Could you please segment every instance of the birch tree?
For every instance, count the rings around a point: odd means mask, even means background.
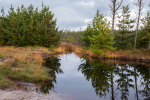
[[[112,3],[113,4],[108,6],[110,6],[113,17],[112,18],[112,33],[114,30],[114,26],[115,18],[117,11],[120,7],[123,1],[124,0],[122,0],[119,2],[116,1],[118,0],[110,0]]]
[[[141,12],[144,6],[143,0],[138,0],[138,2],[134,4],[137,6],[138,6],[138,12],[137,21],[136,32],[134,46],[134,53],[136,49],[137,35],[139,28],[139,23],[141,15]]]

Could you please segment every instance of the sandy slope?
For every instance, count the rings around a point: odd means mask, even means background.
[[[60,94],[53,94],[55,93],[47,95],[38,93],[35,91],[35,87],[34,84],[30,83],[26,83],[20,82],[16,84],[19,84],[19,86],[20,87],[12,86],[4,90],[0,90],[0,100],[63,100],[59,97],[56,96]]]

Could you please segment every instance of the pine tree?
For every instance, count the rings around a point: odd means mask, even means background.
[[[133,31],[130,30],[134,27],[134,25],[130,25],[136,21],[128,18],[130,18],[130,16],[129,5],[126,6],[123,6],[122,8],[123,12],[122,10],[122,15],[117,17],[119,18],[119,24],[117,26],[119,27],[119,31],[115,36],[115,41],[116,41],[115,45],[117,48],[126,49],[124,48],[128,49],[133,47],[133,40],[131,40],[133,37],[134,36]]]
[[[119,9],[123,1],[124,0],[119,1],[121,2],[116,2],[119,0],[110,0],[112,4],[113,5],[109,5],[111,9],[112,15],[113,15],[112,18],[112,30],[110,31],[114,32],[115,20],[116,17],[115,17],[117,13],[117,12]]]
[[[50,10],[49,12],[49,7],[45,6],[42,3],[42,10],[40,11],[39,12],[37,7],[34,11],[34,7],[32,4],[27,8],[25,8],[22,4],[21,8],[19,7],[18,7],[15,12],[14,9],[11,4],[10,12],[9,10],[8,15],[4,16],[4,11],[3,7],[1,10],[2,15],[0,18],[0,41],[0,45],[5,45],[24,46],[35,46],[33,45],[49,47],[52,45],[56,45],[59,44],[60,39],[60,35],[61,35],[56,26],[56,19],[53,19],[54,15]]]
[[[138,2],[134,4],[137,6],[138,6],[138,12],[137,21],[136,32],[135,36],[134,49],[134,53],[136,49],[137,40],[137,36],[139,28],[140,16],[141,18],[141,12],[144,6],[144,4],[143,0],[138,0]]]
[[[143,27],[140,29],[142,29],[140,33],[140,38],[138,42],[140,42],[141,45],[142,42],[146,42],[146,46],[147,44],[146,48],[147,46],[149,50],[150,48],[150,12],[147,12],[147,16],[146,17],[142,19]],[[148,44],[148,42],[149,42],[149,43]],[[142,45],[143,45],[143,44],[142,43]]]
[[[85,31],[82,32],[80,36],[79,34],[79,38],[83,43],[82,44],[87,47],[90,47],[90,36],[91,38],[93,33],[94,35],[93,30],[93,29],[91,25],[88,25]]]
[[[83,32],[82,33],[79,37],[82,42],[83,40],[83,44],[88,47],[90,47],[90,49],[94,52],[98,54],[100,54],[108,50],[111,50],[116,49],[111,46],[112,45],[114,44],[112,33],[110,31],[110,25],[109,27],[110,23],[107,20],[103,15],[99,13],[99,10],[97,10],[97,12],[93,20],[93,23],[92,24],[87,26],[86,30]]]
[[[93,20],[92,28],[93,28],[92,32],[92,36],[90,38],[90,47],[92,51],[98,54],[100,54],[108,50],[111,50],[116,49],[111,46],[112,45],[115,43],[111,40],[113,40],[113,37],[111,32],[110,31],[110,24],[107,20],[103,15],[99,13],[99,10],[97,10],[97,12]]]
[[[2,16],[0,16],[0,45],[5,45],[6,43],[6,35],[4,31],[4,29],[6,25],[5,26],[6,22],[6,17],[4,15],[4,8],[2,6],[1,10]]]

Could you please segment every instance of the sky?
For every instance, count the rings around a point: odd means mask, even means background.
[[[26,7],[27,7],[31,4],[34,5],[34,8],[37,8],[37,6],[40,11],[42,7],[42,1],[44,1],[43,2],[45,6],[49,6],[50,10],[54,15],[54,19],[58,19],[56,23],[58,28],[62,30],[66,30],[67,29],[71,31],[76,31],[85,30],[88,24],[92,24],[92,21],[96,13],[97,9],[99,9],[100,13],[109,18],[107,19],[111,21],[112,14],[109,6],[111,4],[111,0],[5,0],[0,0],[0,8],[4,7],[5,13],[6,14],[8,14],[8,11],[12,3],[12,5],[15,9],[19,6],[20,8],[22,4]],[[135,3],[139,0],[123,0],[122,7],[124,4],[124,6],[129,4],[131,13],[131,17],[129,18],[133,19],[137,17],[136,16],[138,12],[138,7],[133,3]],[[143,18],[146,14],[149,9],[150,11],[150,7],[148,5],[150,4],[150,0],[143,0],[145,5],[142,11],[142,16]],[[119,15],[121,12],[121,8],[118,12]],[[117,28],[116,26],[115,28]]]

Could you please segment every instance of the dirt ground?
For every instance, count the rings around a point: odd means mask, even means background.
[[[16,82],[16,85],[14,86],[10,86],[10,87],[3,90],[0,90],[0,100],[64,100],[59,97],[56,95],[60,95],[56,93],[49,94],[47,95],[39,93],[36,92],[36,88],[34,84],[30,83],[20,82]]]

